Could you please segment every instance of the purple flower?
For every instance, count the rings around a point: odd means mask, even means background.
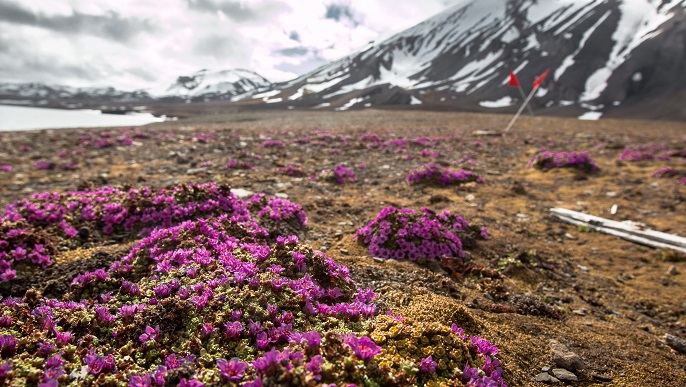
[[[95,355],[93,348],[91,348],[88,354],[84,360],[84,362],[88,367],[88,372],[93,375],[97,375],[101,373],[113,372],[116,368],[114,356],[113,354],[109,354],[104,356]]]
[[[3,363],[0,363],[0,380],[4,380],[8,377],[10,372],[11,372],[12,368],[10,360],[8,360]]]
[[[152,376],[152,380],[155,385],[159,387],[161,387],[165,385],[165,381],[164,376],[165,376],[167,372],[167,368],[163,366],[158,366],[156,370],[153,374]]]
[[[201,334],[204,336],[209,336],[214,332],[218,330],[216,327],[215,327],[210,323],[203,323],[201,329]]]
[[[6,328],[12,325],[12,317],[8,316],[3,316],[1,317],[0,318],[0,328]]]
[[[17,340],[14,335],[0,335],[0,354],[3,356],[12,356],[16,352]]]
[[[498,348],[486,340],[476,336],[471,336],[470,338],[472,345],[476,348],[478,352],[486,356],[493,355],[498,355]]]
[[[229,361],[221,358],[217,359],[216,363],[221,373],[221,377],[235,383],[243,378],[245,370],[247,369],[248,365],[237,358],[233,358]]]
[[[185,379],[187,378],[182,378],[177,386],[182,387],[203,387],[204,385],[203,383],[199,381],[194,378],[190,380]]]
[[[38,356],[45,357],[49,355],[54,349],[54,344],[49,342],[45,342],[43,343],[39,343],[38,346],[36,353]]]
[[[314,379],[318,381],[322,380],[321,379],[321,375],[322,369],[321,367],[324,361],[322,356],[320,355],[315,355],[306,365],[306,369],[314,375]]]
[[[145,327],[145,333],[144,333],[139,336],[139,341],[140,339],[141,343],[145,343],[152,340],[153,341],[157,341],[159,337],[160,333],[160,329],[158,324],[155,328],[148,326]]]
[[[278,358],[281,353],[275,349],[265,353],[262,357],[261,357],[253,361],[253,365],[257,372],[261,374],[266,375],[274,371],[275,367],[278,362]]]
[[[71,339],[73,338],[73,334],[70,332],[60,332],[55,330],[54,332],[55,336],[55,342],[58,344],[63,346],[68,344]]]
[[[135,375],[130,377],[128,384],[128,387],[151,387],[151,379],[150,375],[145,375],[139,376]]]
[[[238,321],[233,321],[235,322],[227,322],[225,325],[225,329],[226,337],[230,339],[234,339],[238,338],[243,330],[244,329],[242,324]]]
[[[428,357],[422,359],[419,366],[419,370],[424,373],[432,373],[436,372],[437,364],[434,360],[433,362],[432,356],[428,356]]]
[[[369,337],[364,336],[360,338],[356,337],[353,333],[348,335],[342,335],[344,341],[353,351],[356,356],[357,357],[362,360],[369,360],[382,351]]]

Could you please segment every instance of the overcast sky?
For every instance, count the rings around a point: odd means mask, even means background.
[[[39,81],[77,86],[113,86],[124,90],[165,87],[180,75],[187,75],[204,68],[213,70],[243,68],[255,71],[272,81],[285,81],[353,52],[368,43],[412,26],[461,0],[88,0],[0,0],[0,81],[23,82]]]

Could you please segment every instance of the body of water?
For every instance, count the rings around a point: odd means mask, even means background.
[[[138,126],[150,123],[164,121],[165,117],[156,117],[149,113],[134,113],[121,115],[117,114],[103,114],[98,110],[67,110],[0,105],[0,131],[28,130],[54,128],[106,127],[117,126]]]

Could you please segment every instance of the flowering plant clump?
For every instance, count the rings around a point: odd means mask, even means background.
[[[289,176],[300,177],[304,176],[305,174],[302,168],[302,165],[298,163],[292,164],[294,163],[291,163],[284,167],[275,168],[275,172],[277,173]]]
[[[451,214],[447,209],[438,214],[426,208],[419,211],[409,208],[386,207],[380,211],[376,218],[360,229],[356,231],[355,237],[358,242],[368,247],[370,256],[385,258],[391,258],[400,260],[437,259],[444,257],[464,257],[463,247],[474,246],[476,239],[488,239],[488,233],[485,227],[471,225],[461,216]]]
[[[322,179],[322,180],[338,184],[344,184],[347,182],[352,182],[356,181],[356,179],[354,171],[344,166],[340,165],[336,165],[333,171],[329,170],[325,170],[321,171],[319,175],[314,179]]]
[[[88,130],[80,139],[80,146],[83,148],[103,149],[117,146],[120,147],[127,147],[136,144],[140,145],[140,141],[149,139],[152,136],[144,131],[143,128],[134,128],[131,127],[127,128],[113,129],[102,131],[96,131]],[[173,134],[165,133],[158,133],[157,138],[160,139],[173,136]]]
[[[92,191],[76,191],[64,193],[36,193],[29,199],[23,199],[7,206],[0,221],[0,280],[5,281],[15,278],[17,272],[13,268],[16,264],[45,267],[52,264],[51,258],[57,250],[57,246],[72,248],[114,238],[134,238],[140,235],[146,236],[157,227],[169,227],[189,219],[201,218],[225,213],[235,222],[250,228],[256,234],[269,233],[258,225],[257,219],[275,219],[291,225],[299,231],[306,225],[307,219],[302,209],[283,199],[276,199],[252,202],[250,211],[246,203],[230,192],[230,187],[208,183],[200,185],[180,185],[171,189],[154,190],[146,187],[124,191],[113,187],[106,187]],[[253,212],[257,215],[254,219],[249,212]]]
[[[686,171],[682,170],[676,170],[673,168],[668,166],[660,169],[656,171],[652,174],[653,177],[660,178],[669,177],[673,177],[677,178],[677,183],[686,184]]]
[[[409,185],[416,185],[420,184],[445,186],[454,185],[459,185],[470,182],[483,183],[484,179],[473,172],[464,170],[454,171],[435,163],[430,163],[428,164],[424,164],[410,173],[406,179]]]
[[[254,165],[246,161],[242,161],[233,159],[235,160],[231,160],[226,164],[226,168],[231,169],[250,169],[254,168]]]
[[[555,168],[573,168],[581,170],[585,172],[593,172],[598,170],[597,164],[593,161],[588,152],[570,152],[572,153],[549,151],[542,149],[528,161],[528,166],[544,170],[549,170]]]
[[[650,146],[628,147],[619,155],[619,159],[623,161],[650,161],[655,160],[668,161],[673,157],[682,158],[686,158],[686,149],[683,148],[671,149],[662,144],[658,146]]]
[[[261,147],[266,148],[279,148],[284,147],[284,143],[280,140],[265,140],[261,145]]]
[[[374,329],[370,335],[371,339],[383,347],[383,352],[377,357],[379,365],[384,370],[388,369],[393,375],[398,385],[453,385],[456,379],[468,386],[505,386],[502,376],[503,369],[497,356],[499,349],[480,337],[466,335],[463,330],[454,324],[450,327],[441,324],[416,322],[406,319],[399,319],[388,316],[378,316]]]
[[[272,196],[268,198],[263,193],[259,193],[246,200],[249,209],[256,217],[261,226],[267,229],[271,238],[275,238],[279,235],[301,235],[306,229],[308,221],[306,213],[299,204],[293,203],[285,199]]]

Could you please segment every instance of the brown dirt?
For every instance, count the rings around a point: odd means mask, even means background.
[[[39,158],[56,159],[59,150],[79,150],[79,136],[89,131],[70,130],[0,133],[0,164],[13,164],[13,172],[0,172],[0,204],[4,206],[33,192],[74,190],[89,185],[163,186],[176,183],[213,181],[268,194],[282,193],[306,209],[311,223],[305,241],[350,267],[354,279],[376,290],[381,308],[421,320],[456,324],[497,344],[509,386],[538,385],[533,379],[543,366],[552,366],[551,341],[555,339],[583,358],[585,365],[574,385],[641,386],[686,386],[686,357],[667,346],[662,339],[666,332],[686,340],[686,263],[682,257],[554,221],[547,209],[561,207],[617,220],[638,220],[657,230],[686,236],[686,187],[672,180],[651,178],[651,172],[668,165],[685,169],[683,160],[619,163],[617,156],[626,145],[659,144],[685,149],[686,123],[605,120],[594,122],[525,116],[506,137],[477,135],[475,131],[501,131],[510,117],[495,115],[367,110],[341,113],[251,112],[225,114],[217,110],[182,121],[145,127],[147,133],[176,133],[175,138],[141,140],[141,146],[82,150],[77,171],[35,170],[32,164]],[[469,252],[476,270],[454,277],[437,264],[374,260],[354,239],[354,232],[388,205],[450,211],[489,228],[492,238]],[[356,136],[371,132],[385,139],[458,136],[450,142],[453,150],[436,159],[418,156],[421,147],[407,147],[416,158],[405,162],[402,154],[334,144],[261,148],[264,138],[291,139],[304,136],[317,129]],[[91,270],[122,253],[126,245],[62,253],[55,267],[19,281],[22,286],[34,286],[56,296],[79,270]],[[405,182],[406,175],[420,164],[435,161],[457,160],[476,151],[474,170],[487,179],[485,184],[443,188],[413,188]],[[526,167],[527,161],[540,146],[563,151],[589,150],[601,169],[599,173],[584,176],[569,170],[538,171]],[[341,186],[308,179],[313,174],[342,163],[355,170],[358,181]],[[236,158],[240,149],[262,154],[262,160],[245,158],[258,168],[245,170],[225,169],[226,162]],[[301,163],[308,176],[299,178],[273,173],[273,169],[291,162]],[[206,142],[191,139],[201,133],[217,137]],[[33,146],[27,153],[17,150],[20,144]],[[615,216],[608,212],[614,203],[620,208]],[[20,292],[2,286],[1,294]],[[601,384],[599,376],[613,379]],[[342,153],[331,152],[340,146]]]

